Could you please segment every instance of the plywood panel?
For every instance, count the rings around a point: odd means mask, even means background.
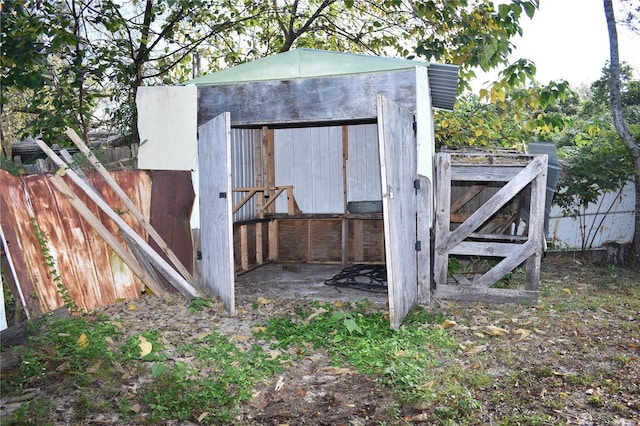
[[[335,219],[333,220],[326,220],[310,221],[309,231],[310,235],[310,249],[309,260],[322,262],[329,261],[342,262],[342,219]]]
[[[138,150],[138,168],[152,170],[192,170],[196,168],[197,138],[197,119],[198,113],[197,88],[193,86],[144,86],[138,88],[136,103],[138,110],[138,126],[141,143]]]
[[[309,247],[308,226],[308,220],[287,219],[277,221],[278,261],[291,261],[306,262],[309,256],[308,247]]]

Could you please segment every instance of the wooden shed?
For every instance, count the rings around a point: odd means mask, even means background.
[[[391,327],[398,327],[413,304],[430,298],[430,231],[433,216],[434,146],[432,108],[453,109],[459,72],[456,66],[382,57],[303,49],[298,49],[227,69],[186,83],[182,86],[141,88],[138,94],[139,126],[142,142],[139,152],[140,169],[192,170],[199,208],[193,213],[192,226],[201,243],[194,255],[203,291],[220,297],[229,313],[235,312],[235,272],[257,267],[267,261],[334,264],[386,263]]]

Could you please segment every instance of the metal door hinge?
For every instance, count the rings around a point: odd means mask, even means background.
[[[415,251],[421,251],[422,249],[421,241],[416,241],[415,246]]]

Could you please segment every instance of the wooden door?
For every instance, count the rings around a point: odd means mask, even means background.
[[[380,157],[386,257],[387,278],[391,328],[398,328],[411,308],[417,303],[418,295],[416,242],[416,226],[417,214],[415,181],[417,177],[416,148],[415,134],[413,128],[413,116],[382,95],[378,95],[377,101],[378,111],[378,130]]]
[[[226,311],[233,315],[235,314],[235,279],[233,239],[230,126],[230,113],[223,113],[198,128],[198,159],[200,210],[201,251],[201,286],[207,294],[220,297]]]

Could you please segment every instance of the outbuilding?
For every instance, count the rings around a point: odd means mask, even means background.
[[[192,170],[198,200],[192,219],[196,249],[194,255],[201,288],[210,295],[219,296],[228,312],[235,313],[235,272],[258,267],[266,261],[341,264],[373,263],[386,264],[391,326],[397,328],[415,303],[429,301],[431,286],[431,230],[433,219],[435,143],[433,125],[433,108],[452,110],[455,101],[458,79],[457,66],[392,58],[306,49],[297,49],[226,69],[177,86],[140,88],[137,100],[141,141],[137,167],[152,170]]]

